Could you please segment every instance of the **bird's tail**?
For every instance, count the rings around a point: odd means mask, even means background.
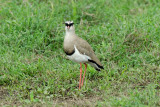
[[[88,63],[98,71],[101,71],[99,70],[104,69],[104,67],[98,64],[94,61],[92,60],[88,60],[89,62]]]

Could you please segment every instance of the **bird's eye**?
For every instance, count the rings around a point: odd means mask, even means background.
[[[69,26],[69,27],[73,26],[73,23],[67,24],[69,23],[65,23],[65,26]]]
[[[73,23],[71,23],[67,26],[73,26]]]
[[[71,23],[70,26],[73,26],[73,23]]]

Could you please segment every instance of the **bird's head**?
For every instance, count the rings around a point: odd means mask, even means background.
[[[73,21],[66,21],[65,24],[65,30],[68,32],[74,32],[74,30],[75,32],[74,25]]]

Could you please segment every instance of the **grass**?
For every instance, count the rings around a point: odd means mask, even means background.
[[[54,106],[52,105],[62,106],[66,105],[71,106],[153,106],[160,106],[160,47],[160,12],[160,2],[156,0],[93,0],[80,0],[28,0],[0,0],[0,106],[18,106],[22,105],[39,106]],[[88,41],[91,45],[96,54],[103,64],[105,69],[100,72],[95,71],[90,65],[87,71],[84,85],[82,89],[78,91],[79,69],[79,65],[67,60],[63,50],[63,40],[65,31],[63,22],[67,20],[74,20],[76,28],[77,35]]]

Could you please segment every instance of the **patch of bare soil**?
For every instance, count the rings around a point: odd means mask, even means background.
[[[94,107],[96,106],[98,101],[102,101],[102,98],[99,96],[90,96],[83,98],[75,98],[59,99],[51,99],[48,101],[44,101],[44,103],[42,98],[40,102],[32,102],[28,103],[24,102],[21,102],[13,96],[16,96],[16,94],[14,95],[10,95],[8,91],[5,87],[1,86],[0,87],[0,107],[3,106],[27,106],[25,107],[29,106],[40,107],[47,107],[47,106],[51,107],[49,106],[53,107],[57,106],[64,107],[64,106],[67,107],[73,107],[75,106],[82,107],[86,106],[84,107]]]
[[[27,105],[25,104],[26,107],[28,106],[39,107],[96,107],[97,105],[97,101],[99,101],[103,100],[97,97],[89,97],[91,98],[76,99],[64,99],[66,100],[58,99],[47,102],[35,103],[34,103]]]
[[[42,102],[29,102],[31,103],[22,102],[18,101],[15,97],[9,95],[8,90],[0,86],[0,107],[3,106],[22,106],[26,107],[30,106],[31,107],[31,106],[38,107],[58,107],[56,106],[61,107],[76,107],[74,106],[83,107],[95,107],[97,105],[97,101],[101,101],[102,100],[101,97],[95,96],[85,98],[79,99],[81,98],[69,99],[71,98],[67,99],[57,99],[46,101],[43,102],[43,99]]]
[[[0,106],[2,106],[5,101],[5,99],[9,94],[7,90],[8,89],[6,89],[1,86],[0,87]]]
[[[5,99],[5,98],[8,94],[7,90],[3,88],[2,87],[1,85],[0,88],[0,100]]]
[[[95,102],[99,101],[103,100],[102,99],[98,97],[94,96],[94,97],[79,99],[74,99],[60,100],[55,101],[55,102],[52,104],[56,106],[56,105],[68,107],[73,107],[71,106],[75,107],[74,106],[82,107],[86,106],[84,107],[94,107],[98,104]]]

